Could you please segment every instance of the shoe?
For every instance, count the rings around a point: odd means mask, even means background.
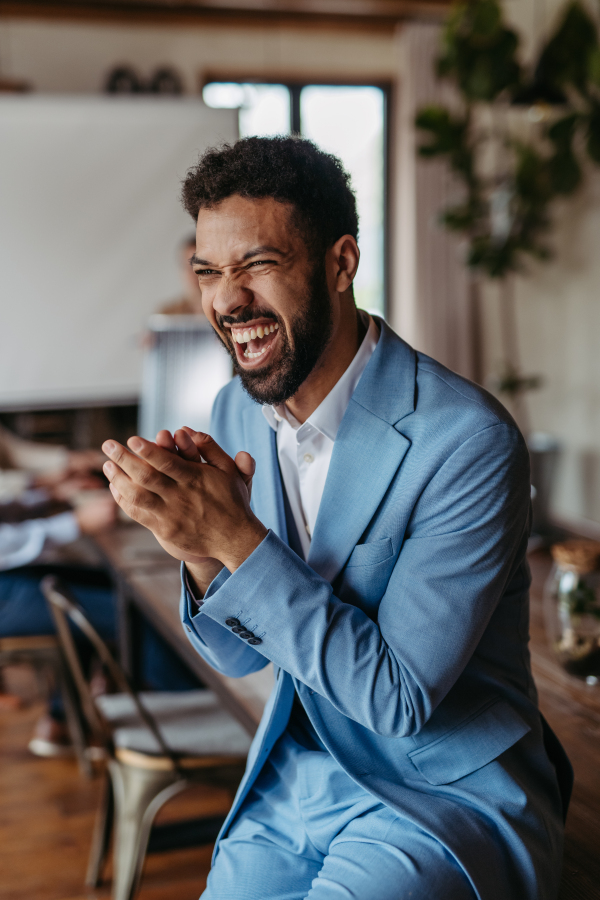
[[[37,721],[32,739],[29,741],[28,748],[33,755],[44,757],[62,757],[72,755],[74,752],[65,723],[52,718],[49,714],[45,714]]]

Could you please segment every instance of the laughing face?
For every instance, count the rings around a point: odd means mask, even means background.
[[[201,209],[198,217],[196,251],[192,261],[202,294],[202,307],[222,342],[231,355],[246,391],[258,402],[274,404],[289,400],[317,366],[333,334],[332,311],[324,264],[315,264],[301,235],[293,223],[293,208],[269,198],[249,199],[234,195],[211,209]]]

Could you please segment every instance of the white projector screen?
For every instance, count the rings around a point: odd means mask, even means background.
[[[124,402],[139,396],[142,366],[141,339],[147,319],[162,303],[181,295],[177,245],[195,228],[179,203],[180,181],[204,148],[237,137],[237,110],[213,110],[194,98],[0,97],[0,409]]]

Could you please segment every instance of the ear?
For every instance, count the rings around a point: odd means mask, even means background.
[[[344,235],[334,244],[330,251],[334,262],[335,272],[335,290],[340,293],[344,293],[351,285],[354,279],[359,264],[360,252],[355,238],[350,235]]]

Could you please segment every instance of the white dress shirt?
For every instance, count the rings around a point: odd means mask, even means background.
[[[285,488],[305,559],[307,558],[332,455],[335,440],[346,409],[379,339],[379,330],[373,319],[367,313],[361,313],[367,332],[352,362],[332,389],[317,408],[303,424],[299,423],[284,404],[273,406],[263,406],[263,412],[269,424],[277,432],[277,446],[279,463]]]
[[[26,565],[37,559],[47,543],[58,545],[69,543],[77,539],[80,533],[76,517],[71,511],[45,518],[32,519],[18,523],[0,524],[0,572]]]

